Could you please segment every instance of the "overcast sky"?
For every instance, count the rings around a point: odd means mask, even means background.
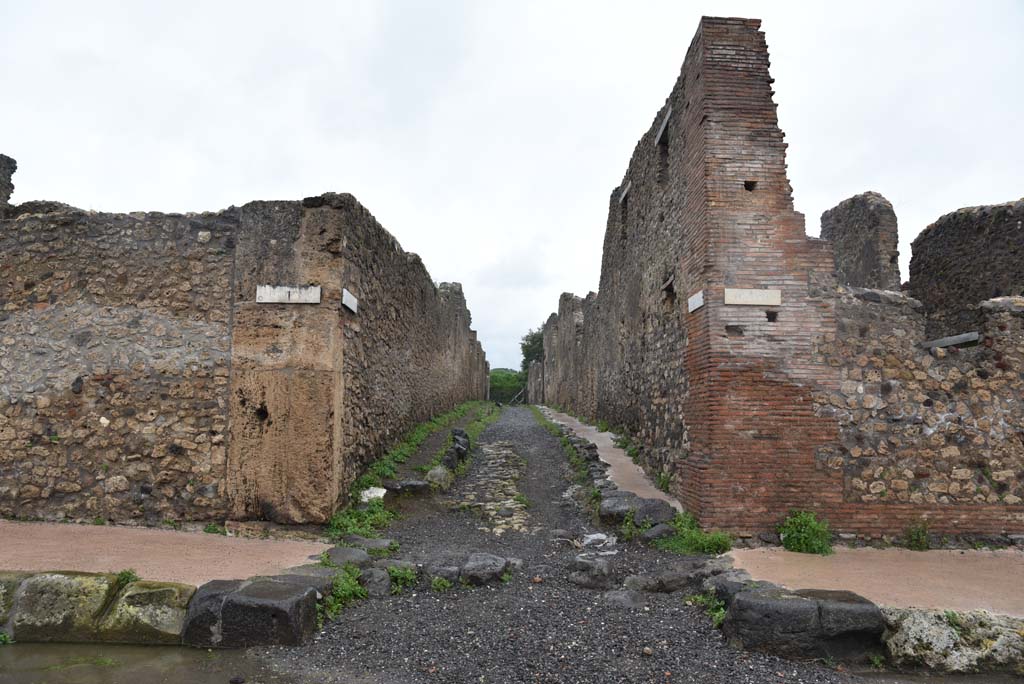
[[[0,151],[19,160],[14,202],[49,198],[96,210],[211,211],[257,199],[297,199],[327,191],[351,192],[411,251],[421,255],[435,281],[461,281],[492,367],[519,366],[519,337],[552,313],[563,290],[583,295],[598,286],[607,199],[675,80],[701,14],[761,17],[767,37],[797,210],[806,213],[808,234],[818,234],[820,213],[858,191],[878,190],[893,203],[900,223],[902,276],[906,280],[911,239],[938,216],[962,206],[1004,202],[1024,196],[1024,1],[831,3],[737,2],[486,2],[482,0],[417,2],[30,2],[1,1],[0,13]]]

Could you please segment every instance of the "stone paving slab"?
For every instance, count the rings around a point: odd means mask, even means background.
[[[54,570],[69,570],[85,572],[117,572],[131,567],[143,579],[182,583],[197,586],[214,579],[232,579],[278,574],[286,568],[307,563],[310,556],[329,549],[330,545],[304,541],[250,539],[211,534],[147,528],[69,524],[0,521],[0,570],[38,572]]]
[[[922,608],[964,611],[983,609],[994,613],[1024,618],[1024,551],[1013,549],[990,551],[935,550],[922,552],[896,548],[882,549],[865,548],[855,549],[837,547],[833,556],[794,553],[774,548],[736,549],[729,553],[735,559],[735,567],[746,570],[754,580],[768,581],[791,589],[815,588],[852,591],[882,606],[897,608]]]

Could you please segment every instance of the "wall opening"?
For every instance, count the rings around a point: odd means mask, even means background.
[[[740,337],[744,337],[744,327],[737,325],[727,325],[725,329],[727,336],[731,338]]]
[[[747,180],[743,183],[745,191],[751,192],[755,190],[757,186],[757,181],[753,180]]]
[[[766,317],[767,321],[772,323],[777,322],[778,318],[778,312],[774,311],[766,311]]]

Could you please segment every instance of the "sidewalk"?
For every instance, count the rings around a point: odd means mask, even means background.
[[[212,579],[233,579],[278,573],[285,568],[311,562],[308,557],[331,547],[313,542],[226,537],[222,535],[147,528],[69,524],[0,521],[0,571],[31,571],[65,570],[89,572],[117,572],[131,567],[142,579],[176,582],[198,586]]]
[[[1024,618],[1024,552],[1014,549],[991,551],[934,550],[921,552],[895,548],[883,549],[864,548],[856,549],[837,547],[831,556],[795,553],[774,548],[738,549],[729,552],[735,560],[735,567],[747,570],[754,580],[770,581],[790,589],[804,588],[850,590],[882,606],[903,608],[910,607],[964,611],[982,609],[999,614]]]

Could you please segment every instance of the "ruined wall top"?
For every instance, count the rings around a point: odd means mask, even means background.
[[[991,298],[1024,294],[1024,199],[1002,204],[963,208],[943,216],[919,234],[912,244],[913,255],[910,264],[910,293],[925,304],[932,320],[931,330],[938,335],[959,333],[974,329],[978,325],[977,308],[980,303]]]
[[[2,215],[7,207],[14,188],[12,177],[17,168],[17,164],[15,160],[0,153],[0,215]]]
[[[897,219],[890,202],[878,192],[866,192],[850,198],[822,214],[820,237],[833,243],[837,276],[840,283],[849,286],[898,291],[900,284]]]

